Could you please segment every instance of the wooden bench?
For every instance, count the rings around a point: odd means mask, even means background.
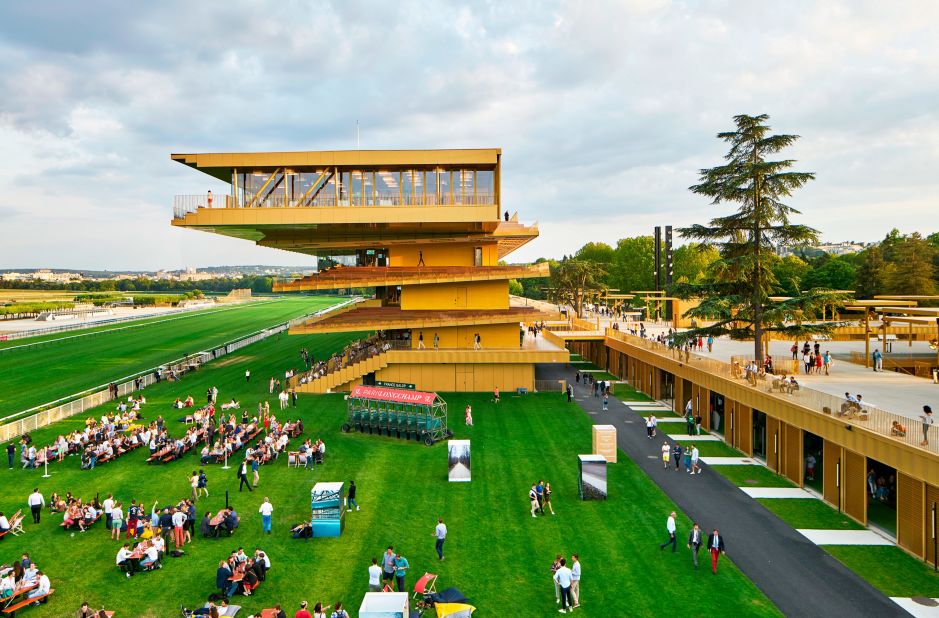
[[[2,610],[3,614],[15,615],[16,611],[37,602],[45,602],[55,591],[55,589],[50,589],[48,593],[30,598],[26,598],[14,605],[9,605]]]

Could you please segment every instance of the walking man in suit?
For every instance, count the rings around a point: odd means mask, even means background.
[[[711,554],[712,566],[712,571],[716,576],[719,555],[725,552],[725,546],[723,537],[719,533],[718,529],[714,529],[708,538],[708,543],[707,547]]]
[[[694,567],[697,571],[698,567],[698,554],[703,541],[702,537],[702,533],[697,523],[694,523],[692,529],[689,534],[688,546],[692,551],[692,555]]]
[[[667,541],[660,545],[660,549],[664,549],[668,545],[672,545],[672,553],[676,552],[677,545],[676,536],[676,512],[671,512],[667,520],[666,526],[669,537]],[[716,563],[716,557],[715,559],[715,565]]]
[[[247,475],[247,460],[243,460],[240,465],[238,470],[239,486],[239,492],[241,492],[244,486],[248,486],[249,492],[253,491],[251,484],[248,480]]]

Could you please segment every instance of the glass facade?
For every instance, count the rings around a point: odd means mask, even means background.
[[[366,169],[338,169],[255,171],[234,171],[232,177],[233,203],[238,207],[312,207],[337,206],[392,206],[491,205],[496,203],[494,169],[461,169],[427,168],[386,170]]]

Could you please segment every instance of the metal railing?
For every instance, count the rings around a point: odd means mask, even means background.
[[[305,200],[302,196],[287,196],[276,192],[259,199],[247,198],[240,201],[229,195],[213,196],[211,208],[289,208],[346,207],[387,207],[410,206],[491,206],[496,204],[494,194],[442,194],[439,198],[435,195],[384,193],[369,195],[335,196],[335,194]],[[203,208],[209,208],[207,193],[200,195],[175,195],[173,205],[174,218],[180,219]]]
[[[844,406],[847,413],[843,413],[844,398],[815,390],[800,384],[797,390],[788,392],[779,388],[778,377],[771,374],[762,377],[746,376],[741,364],[728,363],[705,357],[620,331],[607,328],[605,332],[608,337],[622,341],[630,345],[650,351],[662,357],[681,361],[692,367],[737,381],[748,382],[751,386],[762,390],[765,395],[797,405],[814,413],[835,417],[854,427],[884,435],[913,447],[939,454],[939,440],[935,434],[928,446],[921,446],[922,434],[919,421],[866,404],[859,407]],[[895,423],[902,427],[904,431],[895,431]]]

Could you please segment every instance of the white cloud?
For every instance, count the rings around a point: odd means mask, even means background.
[[[424,1],[295,3],[234,1],[222,8],[208,3],[167,2],[136,5],[60,2],[0,5],[0,216],[3,238],[0,266],[167,267],[189,264],[309,261],[239,241],[170,227],[171,195],[225,190],[225,185],[168,160],[171,151],[350,149],[356,120],[360,121],[363,148],[503,147],[505,208],[541,224],[542,238],[525,246],[512,259],[571,253],[589,239],[610,242],[666,224],[681,226],[716,214],[704,200],[687,192],[699,168],[719,162],[724,147],[714,137],[736,113],[770,113],[774,129],[804,136],[790,154],[819,178],[791,201],[826,238],[875,239],[896,224],[934,230],[939,158],[939,5],[929,2],[790,2],[774,5],[742,1],[617,0],[447,4]]]

